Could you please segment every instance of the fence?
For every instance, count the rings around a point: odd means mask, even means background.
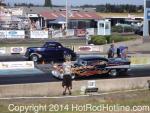
[[[90,35],[94,35],[98,34],[94,31],[97,31],[93,28],[89,28],[85,29],[68,29],[67,32],[67,36],[74,36],[81,37],[85,37],[87,31],[89,34]],[[65,37],[66,35],[65,31],[59,30],[52,30],[54,31],[50,31],[51,37],[54,38]]]
[[[25,31],[23,30],[0,30],[0,38],[10,38],[8,39],[20,38],[23,39],[21,38],[25,38]]]
[[[44,30],[0,30],[0,39],[4,39],[9,38],[7,39],[12,39],[16,38],[14,39],[20,38],[18,39],[29,38],[35,38],[33,39],[42,38],[58,38],[68,36],[72,36],[85,37],[87,31],[89,35],[95,35],[98,33],[94,32],[97,30],[93,28],[88,28],[86,29],[68,29],[67,31],[67,35],[66,35],[65,31],[66,33],[66,31],[60,30],[62,29],[58,30],[46,30],[48,29]]]

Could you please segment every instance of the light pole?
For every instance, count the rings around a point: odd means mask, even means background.
[[[29,6],[29,0],[27,2],[27,6]]]
[[[65,28],[66,32],[66,36],[67,38],[68,28],[68,0],[66,0],[66,30]]]
[[[1,22],[2,10],[1,5],[2,1],[0,0],[0,22]],[[0,31],[2,27],[0,23]]]
[[[0,0],[0,22],[1,20],[1,12],[2,8],[1,7],[1,2],[3,1]]]
[[[0,20],[1,22],[2,10],[2,4],[3,0],[0,0]]]

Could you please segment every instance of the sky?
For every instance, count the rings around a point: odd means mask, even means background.
[[[89,5],[104,4],[108,3],[113,4],[129,4],[142,5],[144,4],[144,0],[69,0],[67,1],[71,2],[71,5],[75,6],[80,5],[91,4]],[[23,3],[21,2],[28,3],[32,3],[37,5],[42,4],[43,4],[45,0],[3,0],[8,3],[9,1],[9,4],[12,4],[16,2],[19,3]],[[66,0],[52,0],[52,3],[55,5],[65,5],[65,2]]]

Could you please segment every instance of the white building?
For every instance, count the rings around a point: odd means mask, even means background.
[[[101,35],[105,35],[103,36],[107,35],[111,35],[111,22],[108,20],[99,20],[97,24],[98,28],[98,33],[96,34]]]

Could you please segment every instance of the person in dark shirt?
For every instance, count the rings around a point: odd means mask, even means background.
[[[121,58],[121,53],[120,48],[117,48],[117,57],[120,58]]]
[[[128,47],[126,46],[121,46],[117,48],[117,57],[122,58],[127,58]]]
[[[115,53],[115,49],[114,44],[111,44],[109,49],[108,52],[108,58],[114,58]]]

